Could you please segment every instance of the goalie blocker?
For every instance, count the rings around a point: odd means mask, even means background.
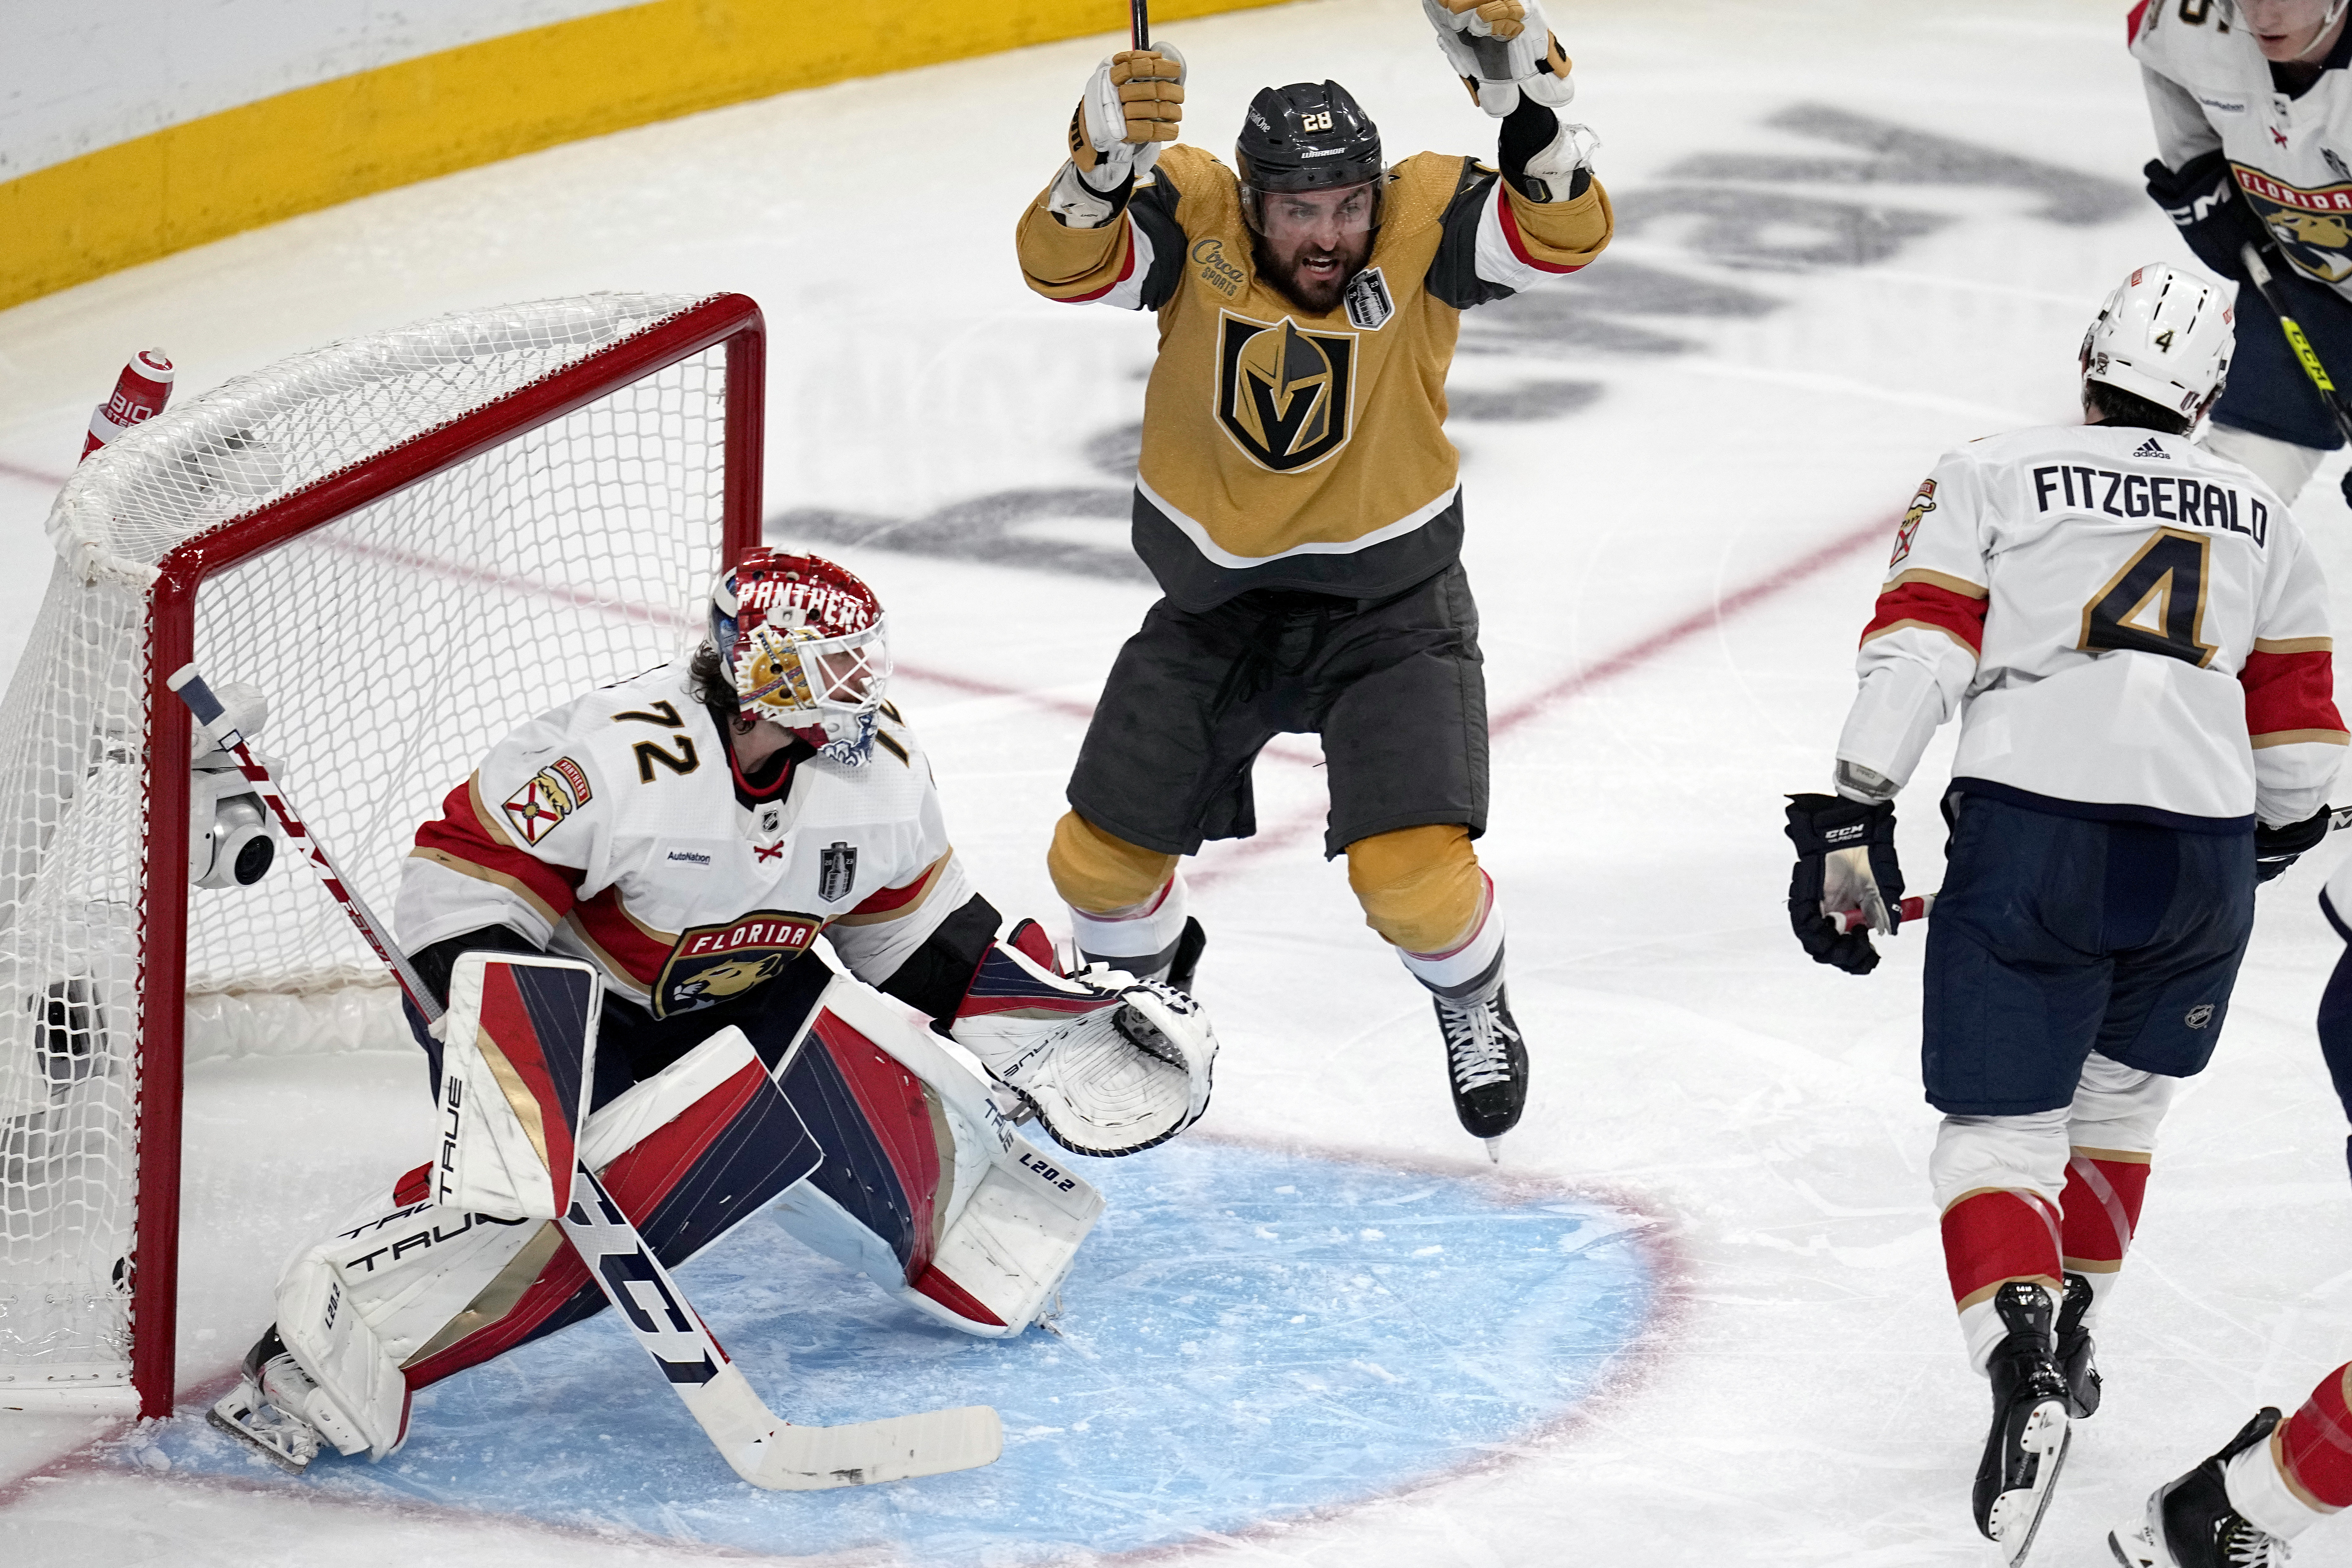
[[[607,1300],[556,1216],[576,1155],[671,1269],[763,1205],[806,1245],[863,1272],[903,1304],[968,1333],[1004,1338],[1023,1331],[1046,1310],[1103,1205],[1092,1186],[1011,1131],[986,1087],[898,1004],[814,962],[795,965],[681,1058],[592,1111],[599,977],[578,960],[472,952],[453,967],[440,1080],[441,1150],[290,1264],[277,1289],[278,1322],[250,1353],[240,1386],[216,1405],[211,1420],[291,1469],[304,1467],[323,1439],[343,1453],[382,1458],[405,1439],[414,1391],[601,1311]],[[621,1285],[652,1328],[688,1311],[642,1268]],[[632,1260],[604,1257],[607,1274]]]

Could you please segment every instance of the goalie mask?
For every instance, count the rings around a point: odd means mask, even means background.
[[[852,572],[821,557],[755,548],[719,576],[711,592],[709,637],[745,718],[777,721],[834,759],[855,767],[866,762],[890,669],[884,614],[873,591]]]

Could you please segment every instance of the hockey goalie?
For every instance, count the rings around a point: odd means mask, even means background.
[[[824,558],[755,550],[713,585],[709,637],[689,658],[576,699],[509,735],[419,831],[399,889],[395,922],[415,975],[446,1015],[409,1020],[427,1056],[441,1137],[430,1157],[289,1264],[276,1290],[277,1315],[212,1421],[292,1469],[321,1447],[380,1458],[404,1440],[414,1391],[632,1297],[593,1279],[571,1240],[573,1166],[593,1172],[662,1263],[673,1268],[752,1213],[769,1206],[791,1232],[929,1317],[974,1335],[1013,1336],[1044,1315],[1102,1204],[1091,1187],[1013,1131],[1031,1116],[1065,1148],[1098,1156],[1129,1153],[1175,1136],[1206,1109],[1216,1043],[1206,1017],[1184,993],[1101,967],[1064,975],[1036,925],[1023,921],[1006,939],[949,845],[928,759],[884,691],[891,670],[884,612],[866,583]],[[562,1016],[530,999],[531,975],[551,963],[583,972],[592,997]],[[822,935],[839,968],[812,952]]]

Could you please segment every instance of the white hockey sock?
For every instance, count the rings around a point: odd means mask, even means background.
[[[1153,897],[1121,911],[1096,915],[1069,905],[1077,946],[1086,959],[1103,961],[1139,978],[1156,978],[1166,974],[1185,924],[1188,909],[1187,890],[1181,872],[1174,872]]]
[[[1505,930],[1490,879],[1481,870],[1483,887],[1480,910],[1466,934],[1451,948],[1436,953],[1417,953],[1400,948],[1396,950],[1402,963],[1419,983],[1440,997],[1457,1002],[1482,1002],[1501,986]]]
[[[2231,1459],[2225,1470],[2225,1490],[2231,1506],[2253,1525],[2275,1536],[2289,1540],[2315,1522],[2330,1516],[2330,1510],[2316,1509],[2296,1493],[2281,1472],[2276,1448],[2286,1424],[2284,1420],[2269,1440],[2257,1444]]]

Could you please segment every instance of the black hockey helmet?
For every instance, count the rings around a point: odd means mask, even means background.
[[[1262,89],[1249,105],[1234,152],[1246,214],[1254,227],[1261,227],[1256,197],[1260,193],[1315,191],[1344,187],[1378,180],[1384,169],[1378,129],[1350,93],[1334,80]]]

